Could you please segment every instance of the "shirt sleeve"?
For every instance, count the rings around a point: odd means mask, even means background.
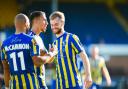
[[[2,43],[1,50],[1,59],[2,61],[7,59],[7,56],[3,45]]]
[[[39,46],[34,38],[33,38],[30,43],[30,55],[32,56],[36,56],[40,55],[40,53]]]
[[[103,57],[100,57],[100,66],[101,68],[106,67],[105,60]]]
[[[71,37],[71,45],[73,49],[74,49],[77,54],[78,54],[83,51],[83,48],[81,43],[78,37],[79,36],[73,35]]]

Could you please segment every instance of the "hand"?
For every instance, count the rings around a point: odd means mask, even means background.
[[[52,47],[50,43],[49,45],[49,51],[51,52],[49,52],[51,56],[56,56],[58,54],[58,50],[56,46],[54,46]]]
[[[47,51],[45,50],[40,49],[40,55],[43,56],[47,54]]]
[[[112,84],[111,80],[107,80],[107,86],[111,86],[111,82]]]
[[[53,52],[55,56],[56,54],[57,56],[58,52],[57,46],[53,46],[54,51]]]
[[[54,49],[50,43],[49,45],[49,51],[52,52],[54,51]]]
[[[85,88],[89,88],[91,85],[92,84],[92,80],[91,76],[86,76],[84,83],[85,83]]]

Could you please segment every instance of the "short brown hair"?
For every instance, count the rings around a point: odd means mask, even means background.
[[[65,22],[65,18],[64,13],[59,11],[56,11],[52,13],[49,18],[51,20],[55,19],[57,17],[61,19],[61,20]]]
[[[30,13],[30,20],[32,24],[33,19],[34,19],[43,15],[45,15],[45,12],[41,11],[32,11],[34,12]]]

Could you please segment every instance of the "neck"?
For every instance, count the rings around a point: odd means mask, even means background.
[[[62,28],[61,32],[55,35],[57,36],[55,37],[59,37],[64,34],[65,30],[64,32],[64,28]]]
[[[26,33],[26,31],[25,30],[17,29],[16,30],[15,34]]]
[[[37,35],[38,35],[42,32],[39,30],[39,28],[33,26],[32,29],[33,32]]]

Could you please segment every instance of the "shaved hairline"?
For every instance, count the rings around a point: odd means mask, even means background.
[[[20,13],[21,14],[17,14],[15,18],[15,22],[20,22],[24,23],[29,22],[29,18],[24,14]]]

